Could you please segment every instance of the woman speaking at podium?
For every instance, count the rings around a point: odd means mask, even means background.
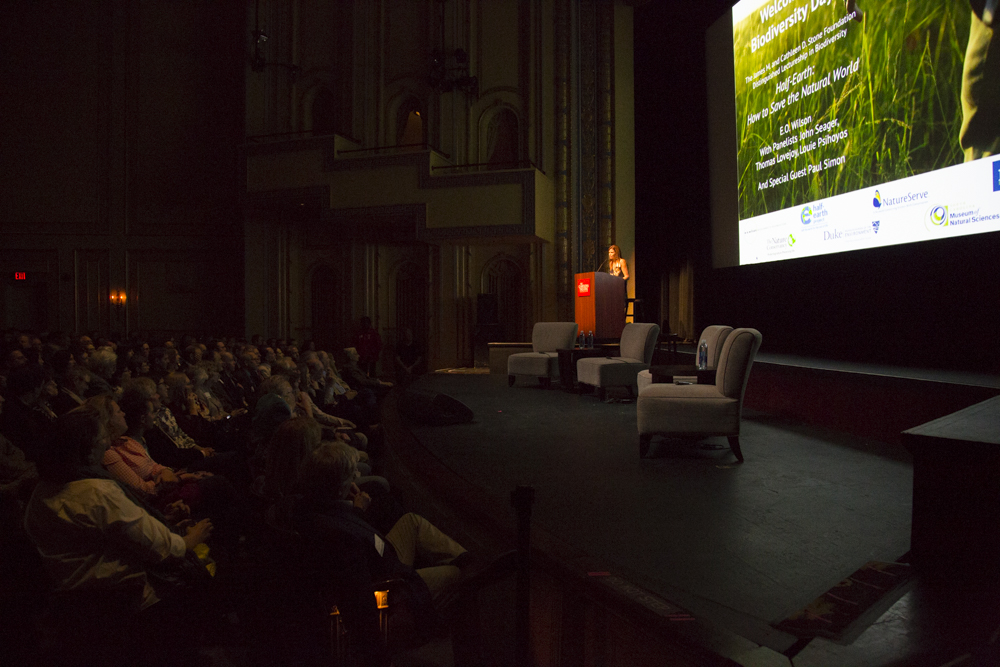
[[[629,278],[629,272],[626,260],[621,257],[620,248],[614,244],[609,247],[608,254],[608,271],[611,275],[619,277],[623,279],[623,287],[625,294],[625,310],[628,311],[628,305],[627,282]]]

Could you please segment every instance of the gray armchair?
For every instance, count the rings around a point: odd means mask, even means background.
[[[575,346],[579,326],[574,322],[537,322],[534,326],[532,336],[532,352],[512,354],[508,359],[508,385],[513,386],[516,375],[522,375],[538,377],[543,386],[548,386],[552,380],[559,377],[558,349],[570,349]]]
[[[717,367],[720,354],[726,338],[733,330],[731,326],[717,325],[713,325],[705,328],[702,333],[696,344],[696,350],[702,340],[706,340],[708,347],[708,366],[711,368]],[[641,393],[644,388],[652,384],[652,376],[650,370],[644,370],[639,373],[637,378],[638,392]],[[685,378],[694,381],[697,378]]]
[[[728,436],[730,447],[739,462],[743,462],[739,439],[743,398],[751,367],[762,340],[761,332],[748,328],[741,328],[734,331],[727,337],[721,351],[717,367],[715,384],[651,384],[640,392],[637,404],[637,418],[640,457],[646,456],[653,435],[677,437]]]
[[[580,359],[577,363],[577,378],[579,383],[591,385],[597,387],[602,401],[609,386],[625,386],[631,395],[638,394],[637,377],[639,372],[649,368],[659,332],[659,325],[644,323],[630,323],[625,326],[622,332],[619,346],[620,356],[608,358],[597,357]]]

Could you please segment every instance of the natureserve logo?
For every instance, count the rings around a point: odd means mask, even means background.
[[[993,191],[996,192],[1000,191],[1000,158],[992,163],[993,169]]]
[[[803,225],[816,227],[825,226],[820,223],[825,223],[829,213],[824,204],[806,205],[800,212],[800,218]]]
[[[949,226],[949,214],[948,207],[943,205],[935,205],[928,209],[924,217],[925,224],[928,229],[933,232],[941,230]]]
[[[893,197],[887,197],[883,198],[878,190],[876,189],[872,203],[874,208],[879,209],[886,207],[895,207],[918,204],[927,199],[929,193],[927,191],[919,192],[909,192],[904,195]]]

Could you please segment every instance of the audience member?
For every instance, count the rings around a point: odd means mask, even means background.
[[[115,390],[111,383],[117,364],[117,354],[108,346],[98,348],[89,356],[88,367],[91,373],[90,381],[85,398],[105,394],[114,394]]]
[[[16,507],[22,509],[38,479],[36,464],[26,459],[24,452],[0,433],[0,494],[2,501],[4,520],[1,524],[5,530],[12,528],[7,520],[8,511]],[[2,414],[5,400],[0,394],[0,414]]]
[[[154,428],[146,432],[146,445],[152,458],[171,468],[180,468],[197,470],[200,462],[214,455],[213,449],[200,446],[180,428],[169,408],[163,405],[156,385],[151,378],[140,377],[133,380],[124,387],[122,396],[123,402],[129,394],[137,393],[143,401],[150,401],[154,410]]]
[[[138,378],[125,387],[122,398],[123,404],[129,401],[128,394],[137,393],[142,402],[148,401],[152,404],[154,428],[148,429],[145,434],[145,442],[151,458],[169,467],[193,472],[206,471],[224,476],[238,488],[244,488],[249,484],[245,464],[237,452],[216,452],[213,448],[200,446],[179,427],[169,408],[163,405],[155,384],[148,378]]]
[[[88,389],[90,380],[90,373],[86,368],[77,365],[72,355],[67,350],[61,350],[54,353],[50,363],[57,386],[57,394],[49,400],[49,404],[55,414],[59,416],[82,405]]]
[[[252,455],[250,459],[251,474],[256,477],[262,474],[266,465],[266,448],[278,427],[293,416],[293,409],[295,402],[295,395],[287,379],[282,376],[275,376],[264,381],[260,387],[261,395],[257,402],[251,425],[250,448]]]
[[[153,363],[150,375],[155,381],[159,382],[168,374],[176,372],[179,368],[179,356],[176,350],[171,347],[162,347],[154,348],[150,354],[150,358]]]
[[[224,408],[228,413],[240,409],[247,409],[249,405],[247,398],[247,388],[244,384],[246,380],[245,376],[241,377],[235,357],[231,352],[224,352],[221,356],[222,369],[220,373],[217,385],[221,390],[218,395],[223,404]]]
[[[322,428],[314,419],[302,415],[287,420],[279,425],[266,446],[264,473],[254,484],[264,498],[273,503],[297,490],[299,471],[304,460],[321,442]]]
[[[395,366],[397,381],[403,384],[408,384],[423,372],[423,363],[424,353],[422,347],[415,342],[411,327],[404,327],[401,337],[396,346]]]
[[[138,336],[123,340],[98,334],[44,336],[14,331],[5,333],[3,394],[0,398],[0,512],[4,534],[27,524],[40,554],[33,565],[40,574],[42,560],[52,575],[63,642],[80,642],[79,664],[184,664],[195,659],[187,650],[200,630],[191,627],[191,641],[171,632],[180,628],[167,614],[189,621],[183,606],[202,604],[174,587],[176,571],[198,562],[179,535],[200,518],[198,543],[212,535],[212,553],[221,571],[231,575],[235,554],[249,553],[239,547],[240,534],[255,537],[245,522],[248,499],[235,490],[249,492],[254,473],[258,498],[280,506],[285,525],[292,526],[292,507],[304,508],[300,474],[307,459],[319,449],[341,448],[351,461],[351,483],[345,494],[330,498],[354,507],[360,521],[388,542],[400,568],[410,568],[409,583],[429,606],[438,594],[465,576],[449,559],[470,560],[456,544],[437,556],[424,553],[422,543],[402,536],[405,526],[424,532],[423,519],[405,514],[384,478],[357,476],[371,472],[367,434],[381,438],[376,390],[383,394],[392,384],[375,379],[358,366],[359,356],[345,364],[342,378],[330,355],[308,340],[300,352],[294,340],[273,340],[266,350],[243,340],[182,336],[153,348]],[[432,576],[436,567],[444,568],[429,589],[420,576]],[[35,610],[26,609],[24,627],[33,627]],[[10,600],[28,598],[0,594],[0,606]],[[22,529],[22,547],[34,554]],[[82,615],[89,620],[65,631]],[[2,568],[2,583],[9,581],[9,568]],[[186,376],[177,350],[184,350]],[[221,451],[220,441],[237,451]],[[133,643],[116,651],[119,642]]]
[[[30,461],[37,461],[37,457],[47,438],[48,429],[54,418],[54,414],[45,402],[47,379],[44,369],[36,364],[25,364],[12,370],[7,379],[7,393],[8,401],[0,417],[0,432],[22,451]]]
[[[186,370],[192,369],[202,362],[203,356],[203,350],[201,346],[195,343],[191,343],[185,347],[184,356],[184,360],[186,363]]]
[[[104,454],[102,464],[114,478],[139,492],[157,507],[163,508],[183,494],[176,491],[182,481],[193,481],[199,478],[192,474],[179,475],[173,469],[158,463],[151,458],[144,444],[144,434],[153,424],[151,401],[140,406],[137,401],[128,406],[132,425],[130,429],[125,413],[114,400],[106,396],[99,396],[88,399],[86,406],[99,415],[111,443]],[[195,490],[189,490],[187,497],[181,497],[186,501],[196,501]]]
[[[228,444],[218,420],[213,420],[208,409],[200,402],[193,390],[193,384],[184,373],[173,372],[163,377],[161,396],[164,404],[170,409],[178,424],[183,430],[198,442],[213,449],[227,448]]]
[[[141,377],[148,377],[150,373],[150,367],[147,355],[137,352],[127,359],[127,365],[130,372],[131,379],[135,379]]]
[[[368,502],[355,483],[359,476],[357,451],[342,442],[322,444],[306,458],[300,473],[301,498],[291,511],[293,524],[304,542],[307,568],[327,606],[336,603],[342,614],[348,633],[371,665],[389,665],[389,654],[378,625],[378,610],[372,591],[376,582],[388,579],[402,579],[406,590],[402,594],[418,632],[427,639],[440,630],[440,612],[460,598],[472,593],[478,588],[513,572],[515,552],[509,552],[491,563],[472,554],[421,516],[411,513],[403,515],[387,533],[381,533],[367,521],[364,515]]]
[[[345,348],[346,361],[344,369],[344,373],[355,388],[365,387],[375,392],[376,396],[380,398],[393,386],[391,382],[383,381],[367,373],[360,365],[361,358],[359,352],[354,348]]]
[[[377,370],[377,364],[382,347],[382,341],[378,331],[374,328],[370,317],[365,316],[360,319],[358,334],[354,337],[354,346],[359,356],[358,364],[365,374],[374,378]]]
[[[150,457],[145,447],[145,433],[156,427],[152,401],[146,400],[137,392],[130,392],[123,400],[122,408],[107,397],[97,397],[88,400],[88,405],[95,409],[106,421],[106,429],[112,437],[111,445],[104,454],[103,465],[116,479],[141,493],[156,507],[164,511],[181,500],[190,510],[193,517],[211,517],[218,528],[218,536],[228,555],[232,554],[238,534],[242,527],[241,512],[234,487],[224,476],[217,476],[207,471],[190,472],[182,469],[175,470],[160,464]]]
[[[55,644],[48,664],[101,665],[156,664],[191,664],[196,650],[193,644],[204,602],[184,595],[192,590],[158,584],[168,579],[154,577],[154,569],[175,564],[179,569],[188,552],[212,535],[212,523],[206,519],[187,528],[183,536],[173,533],[169,527],[138,504],[99,466],[110,440],[95,411],[83,407],[57,419],[45,456],[38,461],[40,478],[27,508],[25,526],[49,573],[57,600],[51,606],[58,629],[48,639]]]
[[[222,420],[230,416],[224,407],[222,402],[215,394],[212,389],[213,383],[218,381],[218,374],[212,362],[201,362],[187,373],[191,380],[191,387],[190,391],[195,397],[199,405],[199,411],[202,417],[214,421]]]

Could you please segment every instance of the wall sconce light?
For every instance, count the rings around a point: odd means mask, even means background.
[[[125,291],[111,291],[109,297],[111,305],[119,309],[123,308],[126,302],[127,297]]]

